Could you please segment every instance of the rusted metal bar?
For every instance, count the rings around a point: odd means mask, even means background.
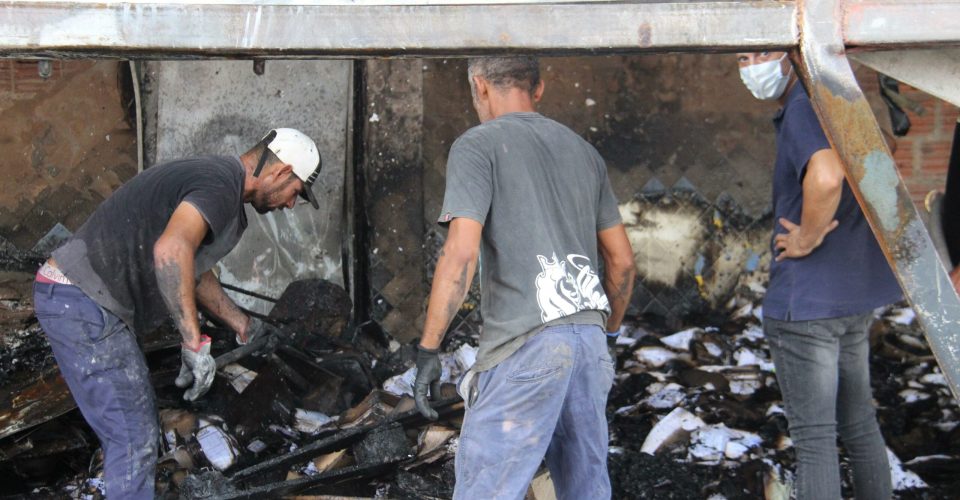
[[[741,2],[708,1],[671,3],[654,1],[569,3],[549,1],[502,4],[409,0],[406,5],[378,5],[344,0],[275,2],[161,2],[20,1],[0,3],[0,57],[186,58],[271,58],[457,55],[521,50],[545,53],[600,53],[681,50],[713,52],[796,46],[795,3],[787,1]]]
[[[954,291],[953,286],[905,186],[864,95],[859,87],[846,56],[841,22],[843,7],[841,0],[801,0],[798,8],[801,34],[799,74],[805,85],[828,138],[843,160],[848,181],[921,324],[933,352],[955,396],[960,395],[960,299]]]

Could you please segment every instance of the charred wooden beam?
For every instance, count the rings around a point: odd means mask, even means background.
[[[395,423],[416,425],[426,421],[418,411],[414,409],[392,416],[381,422],[363,427],[358,427],[342,431],[302,447],[288,454],[276,457],[239,471],[231,476],[230,481],[235,484],[268,471],[283,467],[288,467],[320,455],[348,447],[359,441],[368,433],[375,430]],[[449,415],[463,409],[459,396],[437,402],[433,405],[440,415]]]

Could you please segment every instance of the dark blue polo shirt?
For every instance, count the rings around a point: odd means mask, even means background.
[[[826,236],[821,246],[805,257],[772,262],[769,283],[763,306],[763,316],[778,320],[795,321],[835,318],[865,313],[901,299],[902,293],[849,186],[844,182],[841,199],[835,217],[839,222],[838,227]],[[777,221],[782,217],[797,224],[801,223],[802,183],[808,162],[814,153],[831,147],[823,132],[805,90],[798,82],[790,91],[785,105],[774,118],[777,135],[777,152],[773,182],[774,235],[787,232]],[[776,253],[771,238],[771,249]]]

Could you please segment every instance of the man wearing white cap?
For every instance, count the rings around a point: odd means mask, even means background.
[[[135,336],[152,330],[169,317],[173,319],[182,336],[182,368],[175,384],[187,389],[183,398],[193,401],[210,389],[216,369],[209,338],[200,334],[197,305],[235,331],[237,343],[244,344],[268,333],[273,327],[243,313],[225,294],[211,268],[237,244],[247,224],[243,205],[249,203],[260,213],[294,206],[298,196],[320,208],[311,188],[321,168],[321,159],[314,141],[295,129],[281,128],[270,131],[259,143],[241,156],[209,156],[181,159],[147,169],[123,185],[107,199],[37,273],[34,298],[36,314],[51,345],[61,371],[83,415],[99,437],[104,453],[104,476],[107,498],[153,498],[158,432],[154,395],[143,354]]]

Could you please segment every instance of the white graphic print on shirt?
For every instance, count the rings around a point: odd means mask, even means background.
[[[574,254],[567,255],[567,260],[560,260],[554,253],[550,259],[542,255],[537,255],[542,271],[536,276],[537,298],[543,323],[584,310],[609,310],[609,303],[597,275],[590,266],[590,259],[582,255]],[[567,265],[577,272],[576,276],[568,272]]]

